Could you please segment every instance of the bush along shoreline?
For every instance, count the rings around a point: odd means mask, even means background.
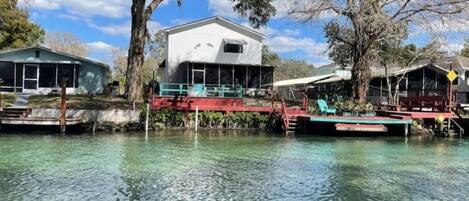
[[[208,129],[258,129],[274,131],[278,128],[278,119],[276,115],[263,114],[256,112],[232,112],[228,113],[207,111],[199,112],[199,128]],[[195,112],[185,113],[181,111],[175,111],[167,109],[150,111],[149,116],[149,128],[155,130],[176,128],[180,129],[181,128],[190,129],[195,127]],[[143,108],[140,117],[142,124],[145,124],[146,112]]]

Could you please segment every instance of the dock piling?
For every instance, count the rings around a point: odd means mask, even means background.
[[[63,78],[61,82],[61,102],[60,119],[59,121],[60,125],[60,133],[63,135],[65,135],[66,127],[66,85],[68,80],[67,78]]]

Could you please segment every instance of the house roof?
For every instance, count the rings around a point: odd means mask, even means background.
[[[260,37],[265,38],[265,35],[255,30],[231,21],[222,17],[218,16],[214,16],[212,17],[203,19],[195,21],[180,25],[172,27],[163,30],[170,33],[175,32],[182,30],[190,29],[208,24],[218,22],[225,25],[230,25],[245,31],[247,31]]]
[[[39,45],[34,46],[21,48],[11,49],[3,51],[0,51],[0,54],[3,54],[17,52],[30,49],[38,49],[50,52],[68,57],[81,61],[90,63],[103,67],[105,70],[110,71],[110,69],[109,65],[99,62],[95,61],[85,58],[77,56],[67,53],[61,51],[57,51],[47,47]]]
[[[415,65],[409,68],[402,68],[394,67],[389,69],[388,76],[393,77],[391,76],[396,76],[426,67],[434,70],[441,73],[445,74],[449,72],[449,70],[439,66],[436,64],[429,63],[431,64],[425,64]],[[340,77],[341,76],[334,77],[316,82],[316,84],[326,83],[330,83],[339,81],[344,80],[351,80],[351,74],[347,74],[346,76]],[[382,78],[386,76],[384,68],[377,68],[375,67],[371,69],[371,77],[374,78]]]
[[[302,78],[285,80],[274,82],[273,85],[274,87],[289,86],[300,85],[304,85],[314,83],[322,80],[329,79],[337,77],[339,77],[335,74],[327,74],[329,75],[324,75],[314,76]]]

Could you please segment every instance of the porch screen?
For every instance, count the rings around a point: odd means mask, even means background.
[[[260,88],[260,68],[258,67],[248,67],[248,88]]]
[[[246,68],[245,66],[236,66],[235,68],[234,66],[234,71],[235,85],[239,85],[243,87],[244,89],[246,86]]]
[[[220,68],[220,84],[222,85],[229,86],[233,85],[233,66],[229,65],[221,65]]]
[[[208,64],[206,66],[206,84],[209,85],[217,85],[218,87],[219,81],[219,70],[218,65]]]
[[[2,86],[5,87],[5,86],[12,87],[14,86],[14,64],[9,62],[0,62],[0,77],[2,80],[3,81]]]
[[[60,87],[60,85],[63,79],[67,78],[67,86],[65,87],[74,87],[74,65],[72,64],[59,64],[58,67],[58,78],[57,82]]]
[[[265,88],[271,86],[273,82],[273,68],[268,67],[264,67],[262,68],[261,69],[261,77],[262,75],[261,82],[262,88]]]
[[[42,88],[52,88],[56,87],[56,64],[41,64],[39,70],[39,87]]]

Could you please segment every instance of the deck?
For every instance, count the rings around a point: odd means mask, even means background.
[[[392,134],[399,133],[403,133],[404,135],[408,135],[409,127],[412,123],[412,119],[407,116],[394,117],[382,116],[361,117],[349,116],[327,116],[309,115],[298,117],[298,119],[303,123],[303,132],[310,133],[310,132],[323,134],[328,135],[342,132],[357,133],[388,133]]]
[[[55,118],[1,118],[0,121],[2,125],[7,125],[18,126],[22,125],[33,126],[57,126],[61,125],[59,119]],[[66,120],[66,125],[70,125],[71,126],[83,124],[85,123],[84,119],[78,118],[71,118]]]

